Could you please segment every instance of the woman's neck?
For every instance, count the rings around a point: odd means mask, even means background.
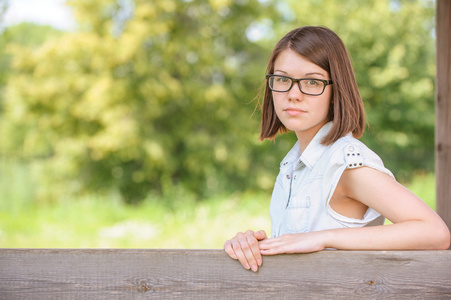
[[[301,149],[301,152],[305,151],[305,150],[310,143],[318,132],[327,122],[319,124],[317,126],[307,129],[309,130],[296,131],[296,135]]]
[[[300,135],[297,133],[296,133],[301,150],[302,153],[307,147],[311,141],[313,139],[314,135],[310,137],[304,135]]]

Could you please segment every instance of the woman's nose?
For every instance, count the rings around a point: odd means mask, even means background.
[[[301,91],[299,86],[298,83],[294,83],[291,88],[287,93],[288,93],[288,99],[294,101],[300,101],[303,99],[304,95]]]

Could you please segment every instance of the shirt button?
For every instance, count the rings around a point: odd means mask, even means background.
[[[287,179],[290,179],[291,177],[288,173],[286,176]]]

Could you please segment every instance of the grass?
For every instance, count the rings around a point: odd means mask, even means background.
[[[0,248],[222,248],[224,241],[238,232],[249,228],[269,230],[269,196],[249,193],[240,195],[235,194],[209,199],[196,203],[189,199],[176,201],[170,205],[162,199],[149,197],[145,202],[135,206],[123,204],[117,196],[88,196],[75,199],[65,199],[57,203],[36,203],[32,201],[35,184],[31,179],[26,165],[0,159]]]
[[[67,199],[57,203],[34,203],[32,200],[34,184],[29,175],[27,165],[0,160],[0,248],[222,248],[223,243],[238,232],[248,229],[270,231],[269,206],[270,195],[253,193],[233,194],[197,202],[187,199],[178,200],[170,206],[162,199],[150,197],[140,205],[133,206],[123,204],[115,195],[107,196],[88,196],[76,199]],[[435,178],[433,174],[423,174],[415,177],[408,187],[423,199],[431,207],[435,208]]]
[[[214,199],[197,204],[191,203],[183,203],[174,210],[155,200],[151,199],[137,206],[128,206],[114,200],[96,197],[88,197],[64,203],[41,205],[15,212],[0,212],[0,247],[8,247],[91,248],[221,248],[224,241],[240,230],[244,230],[251,224],[260,228],[269,229],[269,220],[265,216],[268,204],[258,202],[264,198],[250,195],[244,195],[241,197],[233,196],[229,198]]]

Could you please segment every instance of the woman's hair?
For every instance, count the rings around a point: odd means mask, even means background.
[[[354,137],[359,138],[362,136],[365,125],[365,115],[362,101],[355,78],[349,55],[343,42],[334,32],[329,29],[322,27],[307,26],[292,30],[283,37],[276,45],[270,57],[267,68],[267,74],[273,74],[275,61],[280,53],[286,49],[291,49],[328,72],[333,83],[331,103],[329,108],[328,121],[333,121],[333,125],[328,135],[322,140],[322,144],[327,145],[331,144],[351,131]],[[261,129],[260,140],[262,141],[267,138],[272,140],[280,132],[287,132],[287,129],[278,118],[275,111],[272,96],[272,92],[266,83],[263,100]]]

